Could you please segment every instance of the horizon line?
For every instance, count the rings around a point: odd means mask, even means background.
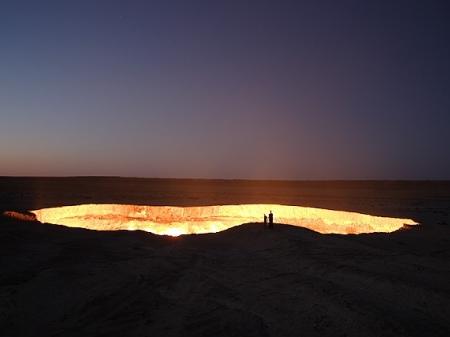
[[[215,181],[244,181],[267,182],[450,182],[450,179],[436,179],[430,178],[410,179],[388,178],[381,179],[365,178],[348,178],[344,179],[340,178],[328,179],[324,178],[320,179],[294,179],[290,178],[286,179],[278,178],[216,178],[194,177],[157,177],[131,176],[109,175],[57,175],[59,176],[45,175],[28,176],[20,175],[17,176],[13,175],[0,175],[0,179],[7,178],[21,178],[36,179],[40,178],[47,179],[45,178],[60,179],[78,179],[82,178],[89,179],[98,178],[133,179],[165,180],[192,180]]]

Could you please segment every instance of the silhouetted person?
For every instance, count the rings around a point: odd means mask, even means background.
[[[273,215],[272,211],[270,211],[269,216],[269,228],[273,228]]]
[[[264,214],[264,227],[267,227],[267,222],[268,218],[266,214]]]

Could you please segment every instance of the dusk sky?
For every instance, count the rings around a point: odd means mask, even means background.
[[[80,1],[16,1],[0,2],[0,175],[101,175],[158,177],[288,179],[450,179],[450,1],[299,1]]]

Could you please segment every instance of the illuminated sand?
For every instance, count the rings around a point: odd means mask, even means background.
[[[32,211],[40,222],[56,224],[72,227],[77,227],[95,230],[141,230],[162,235],[172,235],[214,233],[245,223],[262,222],[263,216],[271,210],[275,216],[275,222],[303,227],[324,234],[357,234],[379,232],[392,232],[401,228],[405,225],[416,225],[417,223],[410,219],[391,218],[375,216],[357,213],[295,206],[264,204],[231,205],[194,207],[148,206],[104,204],[86,204],[88,205],[69,206],[50,208]]]

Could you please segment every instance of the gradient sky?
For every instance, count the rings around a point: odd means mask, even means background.
[[[450,179],[450,6],[448,1],[335,1],[167,1],[42,1],[14,1],[0,2],[0,175],[110,175],[156,177],[252,178],[291,179]]]

